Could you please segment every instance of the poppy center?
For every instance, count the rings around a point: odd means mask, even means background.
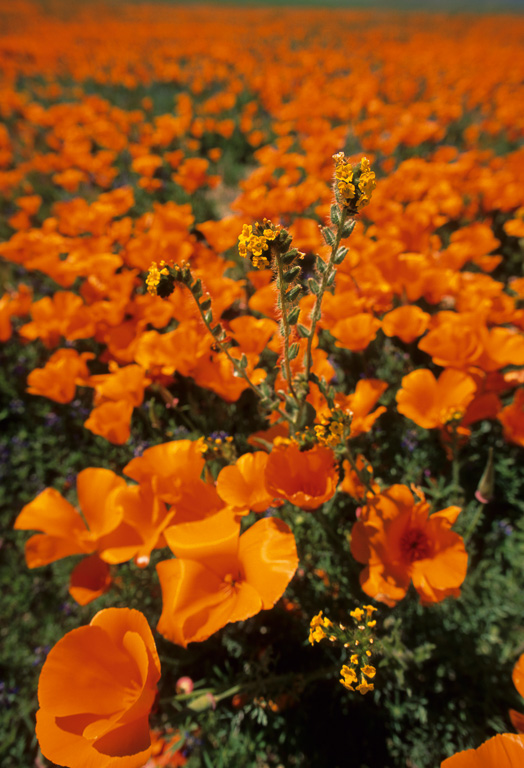
[[[241,577],[239,573],[235,574],[231,573],[227,573],[223,578],[223,582],[224,588],[227,594],[230,594],[238,589],[240,583]]]
[[[430,555],[431,548],[430,543],[424,531],[416,529],[409,529],[403,536],[400,543],[401,552],[405,560],[412,562],[426,558]]]

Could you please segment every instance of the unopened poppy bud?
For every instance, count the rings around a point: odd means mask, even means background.
[[[176,685],[176,694],[188,694],[192,692],[194,688],[194,684],[192,679],[187,676],[182,676],[177,680]]]
[[[194,699],[188,704],[188,708],[196,712],[201,712],[210,709],[216,709],[216,702],[214,696],[208,692]]]
[[[488,453],[488,458],[484,472],[481,478],[477,489],[475,493],[475,497],[479,502],[484,504],[489,502],[493,498],[494,492],[494,471],[493,448],[490,446]]]

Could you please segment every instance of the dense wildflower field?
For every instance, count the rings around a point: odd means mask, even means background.
[[[456,15],[332,9],[191,7],[147,4],[77,5],[13,0],[0,6],[0,399],[1,614],[0,755],[2,767],[137,768],[162,766],[347,768],[515,768],[524,765],[524,148],[524,17],[516,15]]]

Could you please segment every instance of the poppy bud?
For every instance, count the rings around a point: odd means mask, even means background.
[[[489,447],[488,458],[485,469],[475,493],[475,497],[479,502],[484,504],[489,502],[493,498],[494,492],[494,471],[493,448]]]
[[[188,694],[192,692],[194,687],[193,681],[190,677],[186,676],[182,676],[177,680],[176,685],[176,690],[177,694]]]

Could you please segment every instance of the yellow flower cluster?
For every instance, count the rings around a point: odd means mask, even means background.
[[[345,412],[336,407],[328,416],[322,417],[319,424],[314,425],[314,430],[317,442],[328,447],[334,448],[344,442],[350,431],[352,415]]]
[[[310,628],[309,641],[312,645],[316,642],[319,642],[329,635],[325,630],[333,627],[333,623],[326,617],[322,617],[322,610],[317,615],[313,617],[310,623]]]
[[[280,230],[279,226],[273,226],[269,220],[264,219],[262,227],[257,221],[255,224],[255,232],[252,225],[244,224],[239,239],[239,253],[243,258],[250,256],[254,269],[262,269],[269,266],[269,260],[265,254],[269,250],[271,241],[275,240]]]
[[[340,672],[341,676],[340,682],[349,690],[354,691],[354,690],[358,691],[363,695],[370,691],[374,690],[374,685],[366,680],[366,677],[373,678],[376,673],[376,669],[370,665],[363,665],[360,670],[361,674],[360,683],[358,683],[358,677],[355,668],[351,667],[347,665],[343,665]]]
[[[165,266],[165,261],[160,261],[160,269],[159,269],[156,262],[152,262],[147,275],[146,280],[147,290],[151,295],[156,296],[157,294],[157,287],[160,281],[162,275],[168,275],[169,271]]]
[[[376,621],[371,618],[376,609],[373,605],[366,605],[361,608],[354,609],[350,614],[357,626],[358,636],[352,640],[356,651],[350,654],[349,665],[344,665],[340,671],[341,677],[340,682],[349,690],[359,691],[362,695],[374,689],[374,685],[367,680],[375,677],[376,669],[367,662],[372,654],[371,647],[374,641],[369,631],[376,626]],[[344,647],[348,647],[352,644],[347,642]],[[358,676],[357,671],[360,671],[360,683]]]
[[[358,165],[353,166],[345,156],[344,153],[341,152],[333,156],[335,163],[335,182],[342,204],[353,212],[357,212],[370,202],[371,196],[376,185],[375,174],[370,168],[370,164],[368,159],[364,157]]]
[[[376,625],[376,621],[372,619],[373,614],[377,609],[371,605],[367,605],[349,612],[356,626],[349,628],[341,624],[336,625],[320,612],[311,619],[309,641],[312,645],[326,639],[332,642],[339,641],[345,649],[350,649],[349,663],[343,665],[340,671],[341,677],[340,681],[345,688],[352,691],[357,691],[363,695],[370,691],[374,690],[374,685],[370,681],[376,675],[376,668],[369,663],[374,642],[372,631]]]

